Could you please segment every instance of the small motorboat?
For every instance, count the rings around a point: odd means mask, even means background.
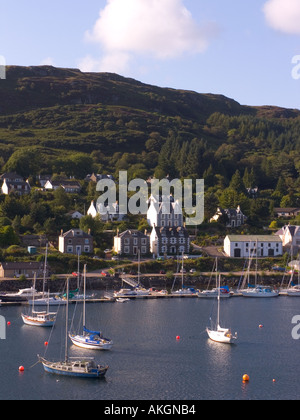
[[[130,299],[128,298],[118,298],[117,297],[116,302],[122,303],[130,301]]]
[[[4,293],[0,294],[0,298],[1,302],[25,302],[34,297],[38,297],[42,295],[42,293],[41,292],[37,292],[35,288],[31,287],[32,288],[19,289],[19,291],[15,293]]]

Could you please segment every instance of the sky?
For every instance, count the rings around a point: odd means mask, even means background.
[[[52,0],[47,2],[38,0],[0,0],[1,23],[0,28],[0,65],[4,59],[7,65],[52,65],[57,67],[76,68],[88,72],[112,72],[153,85],[206,93],[220,94],[234,99],[244,105],[269,105],[300,109],[300,0],[85,0]]]

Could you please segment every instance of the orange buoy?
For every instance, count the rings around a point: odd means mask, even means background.
[[[22,366],[20,366],[19,369],[20,372],[23,372],[24,371],[24,367]]]
[[[250,379],[248,375],[246,374],[243,375],[243,380],[244,382],[248,382]]]
[[[276,379],[273,379],[273,383],[277,382],[276,381]]]
[[[263,325],[261,324],[260,323],[259,328],[263,328]]]
[[[44,343],[44,346],[48,346],[48,342],[46,340]]]

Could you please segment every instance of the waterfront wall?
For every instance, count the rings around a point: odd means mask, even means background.
[[[175,289],[181,288],[181,277],[173,278],[168,278],[165,276],[154,276],[148,275],[140,278],[140,282],[145,288],[166,289],[170,290],[174,284]],[[111,277],[107,278],[103,277],[89,277],[87,279],[87,290],[117,290],[122,287],[128,287],[119,277]],[[0,292],[11,292],[17,291],[20,289],[32,287],[33,283],[32,279],[21,280],[17,279],[5,279],[0,281]],[[187,276],[184,277],[184,282],[185,286],[189,286],[198,289],[206,289],[210,282],[210,288],[215,287],[215,278],[211,279],[210,276]],[[50,293],[60,292],[65,289],[66,277],[59,277],[55,279],[47,279],[45,289],[46,293],[50,289]],[[282,280],[282,275],[274,275],[276,274],[262,277],[258,276],[258,284],[271,285],[269,286],[280,287]],[[226,284],[231,288],[236,288],[240,281],[241,277],[233,275],[224,275],[222,278],[222,284]],[[69,279],[70,290],[76,289],[78,284],[76,276]],[[43,279],[36,279],[36,289],[40,292],[43,288]],[[254,282],[254,277],[250,281]]]

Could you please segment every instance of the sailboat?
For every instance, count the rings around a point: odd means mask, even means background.
[[[182,286],[181,289],[175,291],[174,294],[179,295],[194,295],[196,294],[196,290],[193,288],[184,286],[184,273],[185,271],[184,266],[184,262],[183,253],[182,251],[181,266],[181,282]],[[174,286],[174,283],[173,284]],[[172,288],[173,290],[173,287]]]
[[[291,268],[291,275],[288,287],[286,292],[287,296],[294,297],[299,297],[300,295],[300,274],[299,270],[300,266],[299,259],[290,262],[289,265]],[[297,284],[294,283],[293,279],[296,269],[298,272],[298,280]]]
[[[86,357],[69,357],[68,352],[68,322],[69,292],[69,278],[67,281],[67,298],[66,317],[65,324],[66,322],[65,335],[65,356],[64,360],[60,361],[49,361],[42,357],[38,356],[39,360],[43,365],[45,371],[49,373],[60,375],[75,377],[86,378],[99,378],[104,377],[108,369],[108,365],[99,365],[95,362],[94,358]]]
[[[99,350],[110,350],[113,344],[112,340],[105,338],[100,331],[92,331],[86,328],[86,265],[84,265],[84,287],[83,310],[83,330],[82,334],[68,334],[73,344],[79,347],[88,349]]]
[[[46,277],[47,267],[47,260],[48,242],[46,245],[45,259],[44,263],[43,278],[43,287],[42,296],[37,299],[32,299],[28,300],[29,305],[42,306],[48,306],[46,307],[53,306],[57,306],[61,304],[66,304],[66,299],[64,299],[58,296],[51,296],[50,298],[49,293],[46,297],[45,290]]]
[[[217,301],[218,305],[217,312],[217,317],[216,326],[215,328],[211,328],[207,327],[206,330],[208,335],[211,340],[217,342],[227,344],[231,344],[235,342],[237,338],[237,334],[236,332],[234,336],[229,328],[222,328],[220,325],[220,274],[219,277],[219,283]]]
[[[276,290],[271,287],[261,286],[263,285],[257,285],[257,255],[258,251],[257,242],[256,240],[256,245],[253,250],[252,255],[250,253],[248,268],[245,276],[243,282],[242,286],[239,292],[243,297],[265,298],[278,297],[280,292]],[[254,286],[250,285],[249,281],[250,273],[250,268],[251,264],[254,254],[256,255],[256,259],[255,280],[255,284]],[[244,289],[247,279],[248,281],[248,287]]]
[[[33,298],[33,302],[31,314],[26,314],[22,313],[21,315],[24,323],[31,326],[47,327],[51,327],[54,325],[56,318],[57,313],[51,312],[49,311],[49,307],[48,305],[47,311],[35,311],[34,308],[34,295]],[[34,289],[35,291],[36,276],[36,272],[34,275]]]
[[[213,272],[215,268],[216,276],[216,287],[211,290],[209,288],[210,280],[206,290],[200,291],[196,295],[200,298],[214,298],[218,296],[219,291],[217,286],[218,280],[218,276],[217,274],[218,270],[217,259],[216,257],[215,263],[213,267]],[[231,297],[231,294],[229,289],[228,286],[222,286],[224,287],[220,287],[220,297],[223,298],[227,298]]]

